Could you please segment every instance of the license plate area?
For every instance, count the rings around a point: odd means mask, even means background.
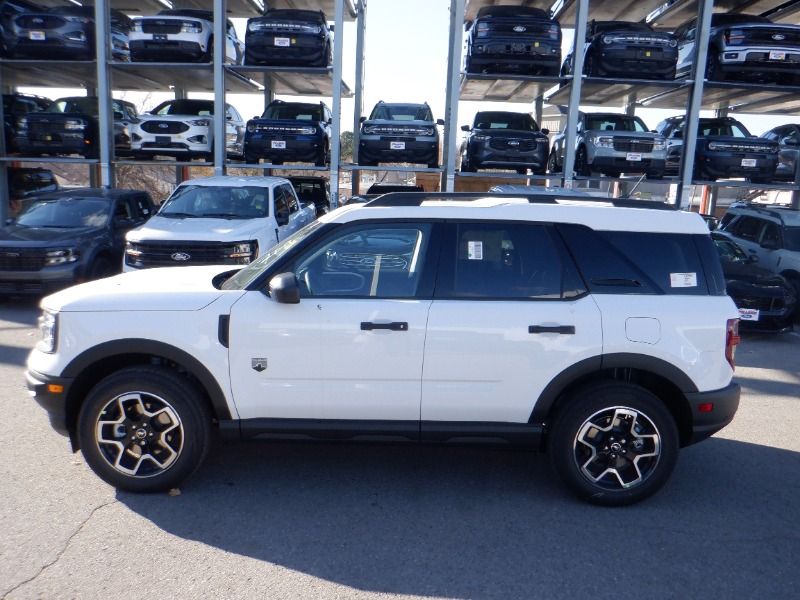
[[[271,142],[271,148],[274,149],[286,149],[286,141],[280,140],[274,140],[272,141]]]
[[[164,41],[168,41],[168,36],[165,34],[154,34],[153,36],[153,40],[162,42]]]
[[[290,38],[280,37],[275,37],[274,40],[274,45],[277,47],[288,47],[292,44]]]
[[[171,136],[155,136],[155,142],[160,145],[170,145],[172,141],[172,140]]]
[[[405,147],[405,142],[397,141],[391,141],[390,144],[390,149],[393,150],[405,150],[406,146]]]
[[[744,167],[756,167],[757,163],[756,159],[748,159],[746,158],[741,160],[741,166]]]
[[[46,35],[44,31],[29,31],[29,32],[28,36],[30,40],[35,41],[43,41],[46,39]]]
[[[626,160],[630,162],[641,162],[642,160],[642,153],[628,152],[626,155]]]
[[[742,308],[738,309],[741,321],[750,321],[755,322],[759,321],[760,315],[760,311],[757,309],[753,309]]]
[[[770,51],[769,54],[769,60],[781,61],[785,61],[786,59],[786,52],[784,51]]]

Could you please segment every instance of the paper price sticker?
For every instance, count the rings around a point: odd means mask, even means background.
[[[697,287],[697,273],[670,273],[670,285],[674,288],[682,288]]]
[[[482,241],[468,241],[468,260],[483,260],[483,248]]]

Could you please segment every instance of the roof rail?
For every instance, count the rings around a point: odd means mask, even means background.
[[[525,198],[530,204],[558,204],[562,201],[588,203],[609,204],[615,207],[628,208],[643,208],[655,210],[678,210],[677,205],[667,203],[642,200],[636,200],[579,195],[571,195],[568,191],[563,194],[547,194],[533,191],[528,193],[457,192],[453,193],[441,192],[392,192],[384,194],[363,205],[369,207],[418,206],[427,201],[459,201],[463,202],[476,201],[488,198]]]

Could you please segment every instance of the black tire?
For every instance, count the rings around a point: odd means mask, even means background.
[[[609,382],[586,386],[572,394],[557,414],[547,440],[547,446],[553,468],[571,491],[584,500],[604,506],[623,506],[643,500],[659,490],[667,481],[677,461],[679,437],[675,420],[661,400],[644,388],[632,384]]]
[[[434,160],[434,161],[427,163],[427,168],[432,169],[438,169],[440,165],[439,164],[438,160]]]
[[[710,48],[708,53],[705,74],[705,78],[709,81],[724,81],[725,79],[724,74],[720,71],[719,64],[719,60],[716,51],[712,48]]]
[[[327,142],[321,151],[320,154],[315,161],[315,166],[322,167],[327,166],[330,161],[330,153],[328,145],[327,146]]]
[[[201,57],[201,62],[213,62],[214,46],[214,37],[210,37],[206,53]]]
[[[260,157],[254,154],[249,153],[245,153],[245,163],[248,164],[257,164],[259,163]]]
[[[91,280],[101,279],[115,274],[115,270],[110,259],[104,256],[98,256],[93,262],[89,270],[88,277]]]
[[[579,147],[575,157],[574,172],[579,176],[591,176],[591,169],[587,162],[587,155],[585,146]]]
[[[749,182],[755,184],[768,184],[772,183],[773,178],[768,176],[751,176],[747,178]]]
[[[528,169],[526,168],[520,168],[516,169],[517,174],[523,175],[527,175],[528,173]]]
[[[464,152],[462,156],[460,171],[467,173],[473,173],[478,171],[468,158],[468,152]]]
[[[364,159],[359,158],[358,163],[359,166],[372,166],[370,167],[378,166],[378,162],[376,161]]]
[[[552,174],[557,173],[561,173],[561,168],[558,164],[556,154],[554,150],[550,152],[547,163],[547,172]]]
[[[82,406],[78,419],[77,432],[83,456],[94,472],[102,479],[116,488],[134,492],[157,492],[176,487],[199,467],[208,452],[211,433],[211,413],[198,390],[184,378],[170,370],[149,366],[124,369],[106,377],[92,389]],[[108,442],[98,441],[98,437]]]

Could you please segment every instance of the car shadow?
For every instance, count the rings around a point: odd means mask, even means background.
[[[566,493],[549,470],[545,455],[485,448],[266,443],[220,445],[178,496],[118,493],[119,501],[172,535],[368,592],[477,599],[570,596],[617,597],[618,590],[673,590],[656,594],[663,597],[721,597],[747,589],[747,596],[789,597],[795,558],[800,542],[795,522],[800,518],[800,453],[716,438],[682,451],[676,471],[667,486],[651,500],[623,509],[601,508],[579,502]],[[782,581],[765,576],[776,571],[788,574]]]
[[[38,305],[41,299],[37,297],[5,297],[0,298],[0,310],[2,310],[2,320],[8,322],[29,326],[36,326],[39,314],[39,309]]]

